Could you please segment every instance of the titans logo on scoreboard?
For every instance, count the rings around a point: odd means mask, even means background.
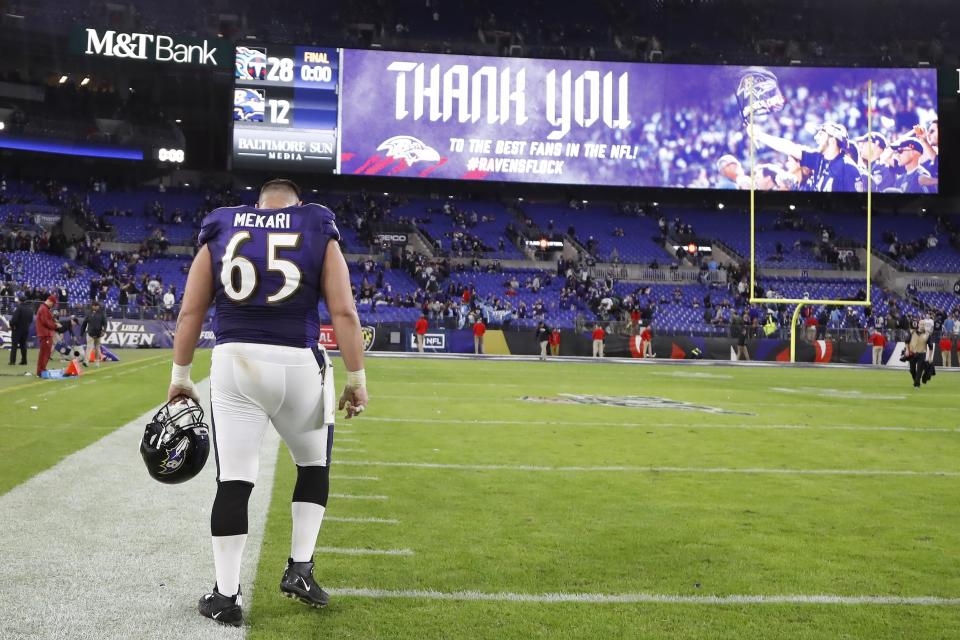
[[[265,48],[238,46],[236,50],[235,65],[235,78],[239,80],[265,80],[267,76],[267,54]]]

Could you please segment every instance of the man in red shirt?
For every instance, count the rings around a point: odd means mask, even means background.
[[[40,377],[47,367],[53,347],[54,337],[59,326],[53,317],[51,310],[57,303],[57,298],[52,295],[47,298],[45,302],[39,306],[36,316],[36,332],[39,344],[39,355],[37,365],[37,377]]]
[[[816,340],[818,323],[816,316],[812,314],[803,322],[806,330],[806,340],[812,343]]]
[[[486,331],[486,327],[481,317],[478,319],[473,327],[475,354],[483,354],[483,337]]]
[[[869,341],[873,346],[872,363],[875,367],[883,364],[883,351],[886,344],[886,338],[878,331],[874,330],[869,339]]]
[[[940,346],[942,362],[942,366],[947,367],[952,367],[952,352],[953,346],[951,338],[945,333],[943,333],[940,342]]]
[[[548,341],[550,349],[551,355],[556,356],[560,355],[560,347],[561,333],[559,328],[555,327],[552,331],[549,337]]]
[[[630,313],[630,335],[633,336],[637,335],[640,325],[641,315],[638,309],[634,308]]]
[[[592,333],[593,357],[604,357],[604,341],[606,334],[602,327],[597,323]]]
[[[642,331],[640,335],[641,339],[641,358],[655,357],[655,355],[652,351],[652,332],[650,326],[646,326]]]
[[[428,322],[425,315],[422,315],[417,321],[415,325],[415,329],[418,352],[423,353],[424,351],[424,347],[425,335],[428,329]]]

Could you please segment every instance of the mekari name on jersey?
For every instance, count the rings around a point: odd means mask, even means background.
[[[233,227],[238,227],[272,229],[289,229],[291,224],[291,214],[282,212],[266,215],[250,212],[239,212],[234,215]]]
[[[323,206],[308,204],[281,209],[259,209],[247,206],[216,209],[205,218],[198,241],[211,252],[215,298],[214,328],[217,344],[244,342],[307,348],[317,343],[320,331],[318,304],[320,300],[323,264],[328,242],[340,239],[333,212]]]

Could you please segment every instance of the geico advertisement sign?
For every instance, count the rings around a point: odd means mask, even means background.
[[[117,321],[108,321],[105,335],[102,342],[107,345],[122,347],[155,346],[156,338],[156,334],[147,330],[145,325],[141,323]]]
[[[424,349],[442,350],[446,350],[446,334],[440,334],[426,333],[424,336]],[[417,338],[415,333],[410,333],[410,349],[418,349]]]
[[[125,59],[178,64],[188,64],[210,67],[224,66],[229,48],[225,40],[212,40],[151,34],[87,28],[74,30],[71,34],[70,49],[73,53],[84,55],[93,55]]]

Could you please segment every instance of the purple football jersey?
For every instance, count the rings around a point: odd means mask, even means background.
[[[199,238],[200,245],[206,245],[211,253],[215,296],[215,332],[217,344],[236,342],[268,344],[297,347],[311,347],[318,343],[320,327],[318,305],[321,294],[321,277],[328,241],[340,239],[333,212],[316,203],[279,209],[258,209],[251,206],[217,208],[204,219]]]

